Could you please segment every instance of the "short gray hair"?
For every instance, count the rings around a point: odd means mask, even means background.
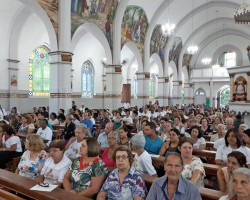
[[[239,168],[233,171],[233,175],[237,174],[241,174],[247,176],[247,177],[250,182],[250,169],[249,168],[245,168],[241,167],[242,168]]]
[[[146,142],[145,137],[142,135],[137,135],[139,134],[135,135],[131,138],[131,139],[130,141],[132,145],[138,148],[143,149],[144,149]]]
[[[220,126],[225,130],[226,128],[224,124],[221,123],[217,125],[217,129],[219,125]]]
[[[91,135],[90,136],[90,131],[88,127],[86,125],[82,124],[78,124],[77,126],[76,124],[76,128],[80,129],[81,131],[81,132],[85,133],[86,137],[90,137]]]
[[[246,124],[242,124],[238,127],[244,127],[244,130],[248,129],[248,125]]]

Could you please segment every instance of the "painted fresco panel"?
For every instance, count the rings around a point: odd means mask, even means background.
[[[113,24],[115,17],[116,12],[118,5],[118,0],[71,0],[71,35],[73,36],[78,27],[87,22],[95,24],[103,31],[107,39],[111,49],[113,45],[112,40],[112,36]]]
[[[179,37],[175,37],[174,40],[173,45],[169,52],[169,62],[172,61],[174,61],[176,65],[176,66],[178,70],[178,62],[180,54],[182,47],[182,39]]]
[[[142,8],[137,6],[128,6],[125,11],[122,23],[121,32],[121,47],[123,47],[126,43],[131,41],[135,43],[137,46],[140,52],[143,61],[144,55],[144,44],[146,33],[148,26],[148,22],[146,14]]]
[[[166,44],[168,40],[168,37],[164,35],[162,30],[161,25],[157,25],[154,30],[151,38],[150,45],[150,55],[157,53],[160,57],[162,61],[163,62],[164,62],[165,48]]]
[[[58,41],[58,12],[59,4],[59,0],[38,0],[38,2],[45,11],[47,14],[54,28],[57,38]]]

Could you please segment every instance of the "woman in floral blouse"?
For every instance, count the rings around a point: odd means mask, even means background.
[[[35,134],[32,134],[27,136],[25,143],[25,148],[26,150],[23,154],[20,161],[17,170],[16,168],[16,173],[22,176],[24,176],[30,178],[35,178],[39,175],[47,157],[47,153],[43,150],[45,147],[45,145],[43,141],[40,136]]]
[[[198,187],[204,186],[204,182],[205,172],[201,159],[192,155],[193,147],[192,141],[191,138],[187,138],[185,137],[181,139],[179,143],[179,148],[184,161],[184,169],[182,173],[182,176],[189,180]]]
[[[82,196],[88,197],[92,197],[98,193],[107,174],[108,174],[108,170],[106,166],[99,156],[99,147],[96,139],[92,138],[87,138],[82,141],[79,153],[81,157],[76,158],[65,175],[64,179],[63,184],[65,190]]]

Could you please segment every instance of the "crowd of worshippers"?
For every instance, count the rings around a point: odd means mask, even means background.
[[[45,107],[34,108],[32,113],[20,114],[15,106],[7,113],[0,105],[0,168],[6,169],[6,165],[12,158],[21,157],[20,161],[16,170],[16,174],[33,179],[37,181],[57,185],[72,193],[95,199],[160,199],[202,199],[198,189],[205,186],[204,179],[206,175],[203,164],[210,163],[222,166],[217,172],[217,181],[214,181],[213,189],[219,190],[225,194],[221,199],[239,200],[250,199],[250,130],[244,122],[244,115],[229,112],[227,108],[222,109],[206,108],[202,105],[190,105],[161,107],[157,101],[153,105],[151,101],[141,108],[125,106],[111,112],[107,109],[98,110],[85,108],[83,103],[79,109],[74,102],[66,115],[64,109],[60,109],[57,113],[49,113]],[[210,135],[214,145],[211,150],[216,151],[215,160],[193,156],[193,150],[205,150],[207,145],[203,135]],[[156,171],[151,160],[154,155],[166,157],[162,169]],[[159,177],[148,190],[143,179],[143,174]],[[59,139],[53,136],[53,125],[60,125],[63,129]],[[25,139],[19,139],[18,134],[26,135]]]

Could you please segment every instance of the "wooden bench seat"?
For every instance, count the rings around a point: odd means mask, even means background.
[[[50,192],[34,191],[29,189],[37,184],[35,180],[20,176],[11,172],[1,169],[0,170],[0,175],[1,173],[0,180],[0,184],[5,187],[17,192],[33,199],[42,200],[57,200],[55,199],[62,200],[89,200],[89,198],[76,195],[59,188],[54,189],[54,190]]]
[[[1,189],[0,190],[0,200],[2,199],[9,200],[25,200],[23,198],[19,197],[18,196],[11,193],[5,190]]]
[[[199,157],[200,157],[215,158],[216,154],[216,151],[204,150],[200,150],[194,149],[193,151],[193,155]]]

